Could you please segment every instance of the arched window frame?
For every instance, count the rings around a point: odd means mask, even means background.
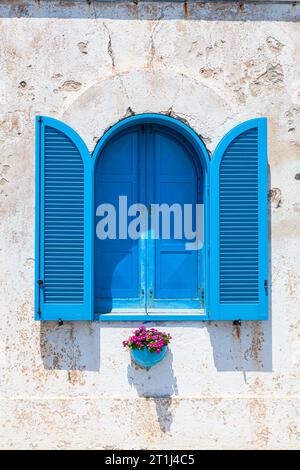
[[[143,321],[190,320],[204,320],[208,319],[207,312],[207,308],[209,296],[209,259],[208,255],[209,225],[209,176],[210,160],[208,152],[203,142],[196,132],[184,123],[179,120],[166,115],[150,113],[148,114],[134,115],[118,122],[107,131],[104,134],[96,145],[92,153],[92,174],[94,175],[98,159],[103,149],[115,135],[135,125],[141,125],[152,124],[164,126],[178,132],[192,147],[200,163],[203,173],[204,188],[203,189],[204,215],[204,254],[205,266],[203,307],[199,306],[199,310],[182,313],[166,310],[166,313],[152,313],[146,314],[136,313],[111,313],[96,316],[101,320],[139,320]],[[94,225],[93,230],[93,236],[94,238],[96,230]],[[93,214],[97,208],[93,206]],[[93,185],[93,194],[95,189]],[[94,260],[94,255],[91,259]]]
[[[77,133],[67,125],[55,119],[41,116],[36,117],[36,250],[35,276],[36,280],[35,301],[35,320],[89,320],[98,319],[94,314],[94,215],[95,211],[94,202],[94,173],[97,159],[104,145],[118,132],[134,124],[152,123],[164,125],[176,130],[191,144],[199,158],[203,169],[204,181],[205,229],[205,308],[203,314],[199,312],[194,314],[138,315],[101,315],[100,320],[205,320],[210,319],[223,320],[246,319],[250,320],[267,319],[268,313],[268,254],[267,231],[267,150],[266,146],[267,136],[267,124],[265,118],[252,119],[236,127],[227,133],[215,150],[211,162],[206,148],[200,137],[184,123],[171,117],[159,114],[144,114],[129,117],[117,123],[106,132],[99,141],[91,155],[88,150],[86,145]],[[263,286],[259,286],[259,301],[257,308],[253,309],[246,305],[229,306],[224,309],[218,301],[218,293],[215,289],[214,276],[220,275],[215,269],[216,259],[220,252],[216,249],[216,237],[212,234],[219,230],[215,215],[215,211],[218,207],[216,196],[220,163],[228,147],[235,138],[244,131],[252,128],[258,128],[258,143],[259,215],[260,249],[259,262],[259,283],[263,282]],[[69,139],[77,149],[82,158],[84,171],[84,299],[81,305],[75,305],[71,303],[46,305],[43,301],[44,296],[43,263],[44,212],[43,203],[44,194],[45,126],[56,129]],[[211,197],[210,192],[213,187],[215,194]]]

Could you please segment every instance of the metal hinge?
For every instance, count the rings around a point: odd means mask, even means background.
[[[264,280],[264,286],[265,290],[268,290],[268,280]]]
[[[37,282],[40,287],[44,287],[44,281],[40,279],[38,279]]]
[[[203,309],[204,305],[205,297],[205,292],[203,287],[201,290],[201,306]]]

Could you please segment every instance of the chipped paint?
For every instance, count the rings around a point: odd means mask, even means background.
[[[0,348],[1,386],[0,412],[2,429],[1,448],[109,449],[120,448],[294,449],[300,446],[299,368],[300,364],[299,277],[299,177],[300,126],[299,63],[300,5],[259,5],[246,2],[223,3],[173,2],[99,2],[82,0],[65,2],[17,0],[0,2],[1,59],[0,174],[1,220],[1,325]],[[120,343],[137,323],[65,322],[61,327],[54,323],[33,321],[34,207],[34,118],[36,114],[49,115],[65,121],[77,130],[92,150],[105,131],[126,116],[152,111],[169,115],[189,125],[201,136],[211,154],[221,137],[237,123],[256,116],[269,117],[270,215],[270,270],[271,274],[270,320],[262,323],[201,322],[163,323],[174,339],[164,361],[148,371],[134,365]],[[147,426],[137,427],[140,416],[147,416]]]

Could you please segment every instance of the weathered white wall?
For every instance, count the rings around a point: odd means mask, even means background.
[[[245,6],[207,5],[190,2],[87,2],[79,0],[72,2],[0,1],[0,99],[1,295],[0,373],[1,391],[1,448],[297,448],[300,444],[300,402],[299,385],[300,349],[299,284],[300,152],[300,6],[283,5]],[[269,116],[271,275],[272,284],[270,320],[264,323],[243,323],[240,328],[228,323],[164,323],[174,339],[165,361],[148,372],[133,366],[120,343],[137,324],[131,323],[66,323],[61,325],[33,322],[34,206],[34,116],[39,113],[63,119],[78,131],[92,149],[104,130],[126,115],[148,111],[168,113],[184,119],[203,137],[211,152],[226,131],[243,120],[258,116]]]

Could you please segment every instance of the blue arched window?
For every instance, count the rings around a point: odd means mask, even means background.
[[[164,115],[146,114],[131,117],[118,123],[105,133],[91,155],[81,138],[65,124],[47,117],[37,117],[36,263],[36,319],[47,320],[135,319],[146,320],[265,319],[267,315],[267,188],[266,119],[256,119],[242,124],[226,135],[217,148],[211,161],[203,143],[196,133],[180,121]],[[192,208],[190,228],[193,232],[199,206],[204,227],[200,244],[194,245],[183,221],[188,206]],[[167,236],[162,227],[163,206],[167,206],[169,224]],[[128,236],[131,224],[138,236]]]

